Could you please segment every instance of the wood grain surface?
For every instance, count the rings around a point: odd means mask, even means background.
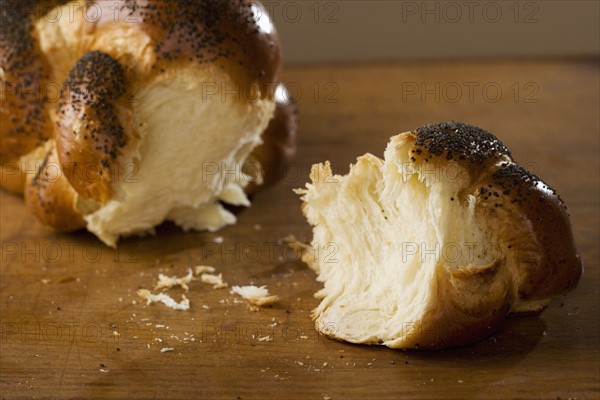
[[[600,398],[599,321],[599,179],[600,85],[598,60],[548,60],[526,61],[485,61],[317,66],[288,66],[284,76],[301,107],[301,134],[296,161],[286,166],[283,182],[254,196],[252,207],[239,214],[239,223],[216,233],[184,233],[170,224],[160,226],[155,237],[122,240],[117,250],[105,247],[89,233],[56,234],[43,227],[27,212],[20,197],[1,192],[0,359],[0,392],[3,399],[27,398],[322,399],[502,398],[593,399]],[[309,312],[318,304],[312,294],[321,287],[313,274],[280,240],[288,235],[310,240],[310,230],[299,210],[300,202],[291,189],[305,184],[311,163],[330,159],[338,172],[346,173],[349,163],[366,151],[381,156],[389,136],[424,124],[453,119],[473,123],[492,131],[506,143],[517,160],[556,188],[569,207],[577,243],[585,264],[584,277],[574,292],[555,300],[541,316],[512,318],[494,336],[470,347],[437,352],[402,351],[338,343],[315,333]],[[192,282],[187,296],[192,304],[190,311],[174,311],[160,304],[145,305],[136,295],[137,288],[153,289],[159,273],[183,276],[192,265],[213,265],[230,285],[263,284],[281,299],[274,307],[252,312],[225,289],[217,290],[199,281]],[[183,290],[171,289],[168,293],[178,300]]]

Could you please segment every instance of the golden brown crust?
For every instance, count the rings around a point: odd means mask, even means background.
[[[480,340],[496,331],[509,313],[541,312],[550,298],[570,291],[577,285],[583,269],[574,241],[566,207],[555,190],[514,162],[509,150],[491,133],[470,125],[452,121],[423,127],[405,135],[414,139],[410,161],[415,164],[432,163],[442,166],[454,162],[466,172],[462,182],[468,187],[460,192],[457,199],[447,200],[467,202],[468,194],[476,199],[476,213],[484,231],[495,248],[494,254],[503,258],[492,261],[489,266],[447,268],[448,276],[438,278],[439,303],[436,309],[426,315],[412,341],[415,348],[436,349],[460,346]]]
[[[40,221],[58,231],[71,231],[85,227],[85,222],[80,214],[74,210],[74,204],[76,195],[62,170],[58,160],[56,148],[51,144],[47,150],[41,161],[38,165],[38,169],[36,173],[28,176],[24,194],[26,204],[30,208]]]
[[[435,158],[463,162],[481,166],[504,157],[511,158],[511,153],[499,139],[489,132],[481,128],[472,125],[453,121],[443,123],[426,125],[416,129],[414,133],[415,140],[412,161],[416,161],[415,157],[419,156],[425,161]],[[422,153],[419,148],[425,149]]]
[[[36,2],[31,0],[23,1],[10,0],[2,3],[0,21],[0,77],[2,89],[0,107],[0,162],[3,164],[17,161],[21,157],[44,143],[54,135],[48,113],[44,91],[51,78],[50,67],[40,50],[38,42],[33,32],[34,17],[36,9]],[[23,181],[20,177],[16,182]]]
[[[519,298],[523,300],[539,300],[567,292],[575,287],[581,275],[583,267],[575,245],[566,207],[554,189],[513,161],[509,150],[492,134],[480,128],[466,124],[453,121],[421,127],[411,134],[416,140],[411,161],[441,163],[456,161],[469,175],[470,186],[462,194],[471,194],[477,199],[478,211],[494,229],[489,232],[502,251],[510,252],[517,269]]]
[[[133,132],[126,133],[122,126],[115,104],[124,93],[126,84],[124,74],[119,63],[107,54],[95,50],[83,56],[74,66],[65,85],[58,108],[58,124],[57,143],[58,157],[69,181],[75,190],[83,197],[103,203],[109,199],[112,193],[111,178],[118,167],[116,163],[120,151],[126,144]]]
[[[281,52],[277,34],[264,7],[258,1],[240,0],[216,1],[212,0],[178,1],[136,0],[120,0],[113,2],[97,0],[91,2],[99,10],[101,17],[98,21],[90,22],[86,21],[83,28],[85,33],[97,36],[114,29],[120,29],[123,25],[132,30],[140,30],[149,36],[153,55],[149,60],[152,65],[132,65],[137,83],[154,78],[168,70],[175,63],[186,63],[192,65],[214,65],[226,71],[241,87],[241,93],[251,98],[270,98],[279,79]],[[95,42],[93,48],[110,52],[103,44]],[[258,94],[253,91],[254,85],[261,90]],[[125,55],[119,54],[110,54],[117,58]]]
[[[7,162],[2,164],[0,168],[0,172],[2,179],[0,185],[1,188],[10,192],[20,195],[22,196],[26,177],[23,171],[21,170],[19,162]]]
[[[525,269],[519,282],[519,297],[523,300],[545,299],[572,290],[578,282],[583,270],[582,262],[577,252],[569,220],[567,209],[559,195],[539,178],[513,162],[502,162],[491,175],[491,187],[486,188],[482,186],[479,191],[479,197],[502,200],[493,202],[494,208],[511,207],[514,223],[530,229],[530,233],[524,236],[534,238],[539,254],[534,263],[525,251],[535,245],[517,242],[505,244],[512,247],[516,253],[517,263]],[[492,207],[492,201],[487,206]]]

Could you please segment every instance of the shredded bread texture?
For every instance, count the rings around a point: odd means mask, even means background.
[[[179,286],[183,288],[187,293],[189,290],[188,284],[192,281],[193,277],[192,270],[190,267],[186,276],[180,278],[175,276],[168,277],[168,276],[159,273],[159,280],[156,285],[154,291],[166,288],[169,289],[173,287]]]
[[[156,302],[160,302],[172,309],[177,310],[184,311],[189,310],[190,306],[189,298],[188,300],[185,296],[186,295],[182,295],[182,300],[178,303],[171,297],[165,293],[153,294],[147,289],[141,289],[136,292],[141,298],[145,299],[148,305]]]
[[[236,294],[248,301],[251,305],[261,307],[267,306],[276,303],[280,298],[276,295],[270,295],[268,289],[264,286],[259,287],[252,285],[246,286],[233,286],[231,290],[231,294]]]
[[[228,287],[228,283],[224,282],[222,278],[222,274],[217,275],[215,274],[211,274],[203,273],[200,278],[203,283],[205,283],[213,285],[213,289],[219,289]]]

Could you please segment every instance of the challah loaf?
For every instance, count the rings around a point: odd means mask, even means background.
[[[480,128],[458,122],[448,122],[424,127],[392,137],[387,147],[384,161],[370,154],[359,157],[346,176],[333,175],[328,163],[313,166],[310,184],[298,191],[302,196],[304,212],[313,229],[313,243],[302,257],[318,274],[318,280],[324,282],[324,288],[316,295],[323,300],[314,312],[317,329],[334,338],[355,343],[381,344],[394,348],[416,348],[439,349],[471,343],[492,334],[510,313],[539,312],[548,304],[551,298],[575,288],[582,272],[582,264],[574,243],[566,207],[555,191],[538,178],[514,162],[509,151],[496,137]]]
[[[268,162],[286,162],[295,149],[296,120],[293,105],[279,81],[280,47],[277,34],[264,8],[257,1],[237,0],[160,1],[156,0],[82,1],[53,2],[8,0],[2,4],[2,22],[0,30],[0,76],[2,80],[1,138],[2,187],[25,195],[26,205],[46,224],[57,230],[72,230],[85,227],[109,245],[115,245],[120,236],[147,233],[166,219],[186,229],[218,229],[237,220],[222,204],[249,206],[248,190],[255,188]],[[60,94],[53,102],[48,93],[57,86]],[[268,176],[267,183],[277,177]]]

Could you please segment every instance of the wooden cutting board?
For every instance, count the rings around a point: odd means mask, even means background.
[[[0,392],[2,398],[187,398],[264,399],[268,398],[351,399],[356,398],[599,399],[599,342],[599,87],[598,60],[495,61],[486,61],[287,67],[285,78],[301,107],[301,133],[297,159],[285,168],[285,180],[254,197],[252,208],[239,213],[239,223],[216,233],[184,233],[172,225],[160,226],[155,237],[123,240],[116,251],[106,247],[88,233],[54,234],[42,226],[26,211],[21,198],[1,192]],[[381,156],[389,136],[424,124],[454,119],[472,123],[494,132],[511,148],[516,159],[555,187],[569,206],[576,239],[587,269],[576,291],[554,301],[541,316],[512,318],[493,337],[468,347],[438,352],[401,351],[340,343],[316,334],[309,312],[318,304],[312,294],[321,287],[310,270],[280,240],[288,235],[310,240],[310,230],[299,210],[300,201],[291,190],[306,183],[311,163],[330,159],[337,171],[345,173],[350,162],[367,151]],[[253,312],[225,289],[216,290],[196,280],[186,294],[191,304],[190,311],[175,311],[158,304],[147,306],[135,295],[138,288],[152,289],[159,274],[183,276],[192,265],[213,265],[230,285],[263,284],[281,299],[274,307]],[[178,300],[183,292],[175,288],[168,293]]]

